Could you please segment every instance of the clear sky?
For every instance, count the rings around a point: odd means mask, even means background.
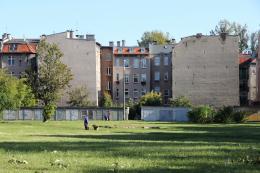
[[[51,34],[55,32],[61,32],[69,29],[78,30],[78,34],[95,34],[97,41],[104,45],[108,45],[108,41],[115,41],[125,39],[127,45],[137,45],[136,40],[140,39],[141,36],[144,31],[159,30],[170,33],[170,35],[178,40],[182,37],[198,33],[209,34],[209,31],[214,28],[220,19],[225,19],[238,22],[242,24],[247,24],[250,32],[260,29],[260,0],[180,0],[130,0],[126,1],[122,0],[33,0],[1,0],[0,3],[0,33],[7,32],[16,37],[38,37],[42,34]]]

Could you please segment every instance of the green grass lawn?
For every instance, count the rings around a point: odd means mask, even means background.
[[[0,173],[26,173],[44,173],[63,172],[73,173],[94,172],[98,173],[105,172],[125,172],[129,173],[144,172],[154,172],[163,173],[172,172],[177,173],[181,172],[185,173],[196,172],[200,173],[207,172],[232,172],[249,173],[260,172],[260,163],[252,163],[255,157],[260,157],[260,124],[236,124],[220,125],[216,124],[206,125],[134,121],[122,121],[114,122],[96,121],[90,123],[102,126],[98,131],[90,130],[86,132],[83,128],[83,122],[77,121],[51,121],[46,123],[27,121],[15,121],[13,122],[0,122]],[[12,162],[26,160],[28,164]],[[146,128],[150,126],[158,128]],[[248,164],[246,160],[250,160]]]

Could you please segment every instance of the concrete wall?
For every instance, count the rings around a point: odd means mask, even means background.
[[[179,122],[184,121],[184,122],[188,121],[188,116],[187,116],[189,109],[187,108],[182,108],[164,107],[145,106],[144,105],[141,109],[141,119],[147,121],[175,121]]]
[[[47,42],[57,44],[64,55],[62,59],[63,63],[65,63],[71,69],[74,76],[72,77],[74,78],[71,82],[71,89],[76,88],[82,86],[86,86],[88,90],[90,99],[97,106],[99,98],[101,89],[100,78],[100,47],[97,45],[95,40],[90,40],[73,38],[68,38],[68,32],[62,32],[64,33],[59,33],[46,36]],[[60,105],[66,105],[67,98],[66,95],[61,99]]]
[[[219,36],[192,36],[182,39],[175,47],[173,53],[173,90],[172,88],[173,98],[180,96],[186,96],[194,105],[207,104],[212,105],[217,107],[225,105],[239,105],[239,63],[238,36],[226,36],[225,41]]]

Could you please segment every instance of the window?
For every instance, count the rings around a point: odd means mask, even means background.
[[[134,89],[134,93],[132,94],[134,94],[134,98],[138,98],[139,97],[138,92],[138,90],[136,89]]]
[[[124,78],[126,79],[124,79],[125,83],[129,83],[129,74],[125,74]]]
[[[108,67],[107,70],[107,75],[110,76],[111,76],[112,72],[111,67]]]
[[[139,59],[134,59],[134,65],[133,63],[134,68],[139,68]]]
[[[146,74],[141,74],[141,82],[146,82]]]
[[[146,93],[146,88],[142,88],[141,93],[141,95],[145,95]]]
[[[22,59],[20,57],[19,62],[19,66],[22,66]]]
[[[116,98],[120,97],[119,96],[119,89],[117,87],[116,92]]]
[[[128,98],[129,96],[129,91],[126,87],[125,92],[125,98]]]
[[[13,56],[9,56],[8,59],[8,65],[10,66],[14,66],[14,64],[15,60],[14,60]]]
[[[124,67],[129,67],[129,59],[125,59],[124,62]]]
[[[30,61],[29,57],[26,57],[27,65],[30,65]]]
[[[17,49],[17,44],[10,44],[9,50],[12,51],[16,51]]]
[[[169,65],[169,60],[168,56],[165,56],[164,59],[164,65],[167,66]]]
[[[169,76],[168,78],[168,72],[165,72],[164,75],[164,80],[167,81],[168,81]]]
[[[160,57],[155,57],[154,60],[154,65],[156,66],[160,66]]]
[[[154,91],[159,93],[160,91],[160,87],[156,87],[155,86]]]
[[[129,52],[132,53],[134,52],[134,48],[129,48]]]
[[[116,76],[116,81],[119,81],[119,73],[117,73]]]
[[[10,75],[13,76],[15,75],[15,72],[11,72]]]
[[[155,81],[159,81],[160,79],[160,72],[156,71],[154,74],[154,79]]]
[[[122,53],[122,48],[118,48],[118,53]]]
[[[139,81],[139,75],[138,74],[134,74],[133,77],[133,79],[134,83],[138,83]]]
[[[141,48],[141,53],[145,53],[145,48]]]
[[[111,90],[111,82],[109,80],[107,83],[107,90]]]
[[[115,66],[119,67],[120,65],[120,60],[121,59],[117,58],[115,60]]]
[[[144,58],[141,60],[142,68],[147,68],[147,62],[145,58]]]
[[[169,90],[167,89],[165,90],[164,91],[164,96],[169,96]]]

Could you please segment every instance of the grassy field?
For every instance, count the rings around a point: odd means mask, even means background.
[[[256,163],[255,158],[260,156],[260,124],[236,124],[220,125],[216,124],[206,125],[182,124],[178,123],[168,123],[133,121],[122,122],[108,122],[96,121],[90,123],[102,126],[98,131],[90,130],[86,132],[83,128],[83,123],[79,121],[69,122],[55,122],[51,121],[46,123],[27,121],[17,121],[13,122],[0,122],[0,173],[44,173],[63,172],[73,173],[94,172],[98,173],[105,172],[124,172],[128,173],[145,172],[156,172],[161,173],[172,172],[176,173],[205,172],[232,172],[249,173],[260,172],[260,163]]]

